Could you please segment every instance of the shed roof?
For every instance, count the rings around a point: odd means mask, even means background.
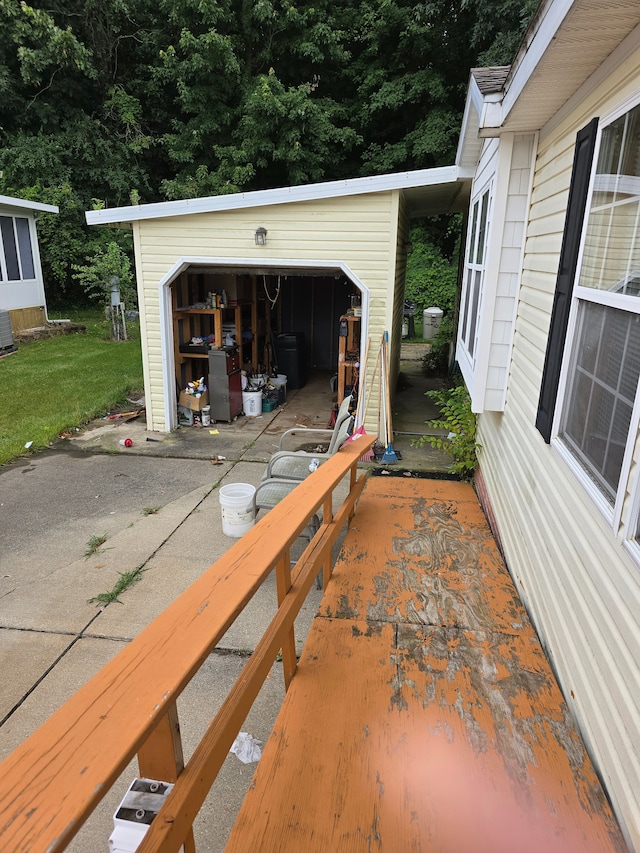
[[[0,195],[0,206],[4,206],[29,210],[36,212],[43,212],[58,213],[59,209],[58,206],[30,201],[19,198]]]
[[[468,194],[472,173],[455,166],[443,167],[281,188],[114,208],[86,212],[87,224],[120,224],[143,220],[284,204],[383,192],[402,189],[408,204],[411,216],[420,216],[463,211],[468,203]]]

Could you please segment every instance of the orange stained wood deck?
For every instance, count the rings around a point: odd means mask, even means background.
[[[225,850],[230,851],[306,851],[441,851],[445,853],[585,853],[626,849],[606,798],[535,633],[494,542],[472,487],[456,482],[380,476],[368,482],[282,708]]]

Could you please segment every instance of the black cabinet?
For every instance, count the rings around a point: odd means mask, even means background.
[[[237,347],[224,347],[209,351],[209,395],[212,420],[230,422],[243,410],[240,359]]]
[[[298,389],[304,387],[306,380],[306,359],[304,334],[300,333],[280,334],[276,336],[275,341],[276,359],[279,373],[287,375],[287,388],[292,389]]]

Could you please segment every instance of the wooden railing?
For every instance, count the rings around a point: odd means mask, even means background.
[[[327,583],[332,571],[331,550],[342,528],[352,517],[367,474],[357,475],[357,461],[373,444],[373,437],[362,436],[336,453],[254,526],[176,600],[0,765],[0,849],[3,853],[63,851],[136,753],[141,776],[176,783],[139,847],[138,851],[177,851],[183,843],[187,853],[196,851],[191,827],[277,655],[281,650],[286,686],[296,671],[294,621],[319,570]],[[279,609],[188,763],[184,766],[175,701],[275,566]],[[291,546],[321,506],[324,522],[291,570]],[[333,492],[348,475],[348,495],[333,515]]]

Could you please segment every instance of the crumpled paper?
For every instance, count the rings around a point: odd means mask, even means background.
[[[231,747],[229,751],[237,756],[241,762],[246,764],[259,761],[261,754],[260,746],[262,742],[258,740],[248,733],[244,732],[240,732]]]

